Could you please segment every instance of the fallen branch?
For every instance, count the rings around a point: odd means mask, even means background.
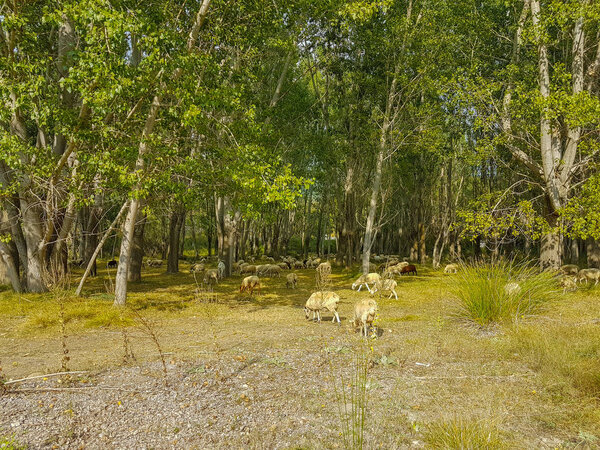
[[[64,375],[77,374],[87,373],[87,371],[65,371],[67,372],[62,372],[33,376],[21,379],[7,381],[2,384],[6,385],[13,384],[17,383],[34,379],[35,379],[58,376]]]

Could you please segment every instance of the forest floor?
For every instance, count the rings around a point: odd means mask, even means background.
[[[462,433],[477,447],[483,441],[488,448],[600,448],[600,286],[562,295],[537,315],[485,330],[456,319],[457,306],[449,293],[453,276],[421,268],[419,275],[398,277],[398,300],[379,297],[378,336],[366,342],[350,325],[354,301],[370,295],[349,289],[356,273],[334,268],[331,287],[343,298],[340,306],[341,326],[331,323],[328,313],[321,324],[305,320],[302,307],[315,285],[315,270],[300,270],[298,290],[285,289],[285,277],[264,279],[261,295],[239,294],[240,276],[224,280],[215,290],[218,303],[203,303],[195,293],[196,284],[186,264],[179,275],[165,275],[163,269],[143,270],[143,282],[130,284],[129,308],[122,312],[111,307],[109,275],[104,268],[87,286],[81,299],[60,291],[43,295],[18,295],[0,291],[0,364],[5,381],[61,372],[61,367],[80,372],[61,376],[51,375],[5,385],[5,392],[0,394],[0,443],[31,448],[344,448],[345,432],[340,411],[358,401],[351,394],[357,362],[367,360],[367,413],[364,428],[365,448],[407,448],[436,447]],[[159,354],[165,358],[166,378]]]

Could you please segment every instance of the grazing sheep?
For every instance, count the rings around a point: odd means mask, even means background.
[[[595,282],[594,286],[597,285],[600,280],[600,269],[594,268],[590,268],[586,269],[581,269],[578,273],[577,277],[579,282],[581,283],[585,280],[587,286],[588,280],[596,281]]]
[[[235,273],[239,273],[240,269],[240,264],[236,262],[235,261],[232,265],[232,273],[237,274]]]
[[[372,292],[373,294],[379,290],[384,291],[390,291],[390,294],[388,298],[391,298],[393,294],[398,301],[398,297],[395,289],[397,286],[397,282],[392,279],[382,279],[374,285]]]
[[[267,265],[266,273],[270,276],[273,277],[275,276],[280,277],[281,275],[281,268],[276,264],[271,264]]]
[[[449,264],[445,266],[444,273],[449,274],[454,274],[458,272],[458,268],[459,268],[458,264]]]
[[[204,278],[204,283],[210,285],[211,287],[215,284],[218,284],[219,277],[218,275],[218,271],[215,269],[210,269],[206,271]]]
[[[410,265],[407,261],[402,262],[388,263],[387,267],[384,271],[384,275],[400,275],[404,272],[401,271],[406,267]]]
[[[317,268],[319,265],[319,263],[315,260],[309,260],[311,259],[307,260],[305,264],[306,268],[313,269]]]
[[[240,267],[240,274],[255,274],[256,272],[256,267],[255,265],[245,264]]]
[[[332,269],[331,264],[328,262],[323,262],[318,265],[316,269],[320,274],[326,274],[324,273],[330,274]]]
[[[301,261],[295,261],[293,265],[293,268],[298,269],[303,269],[305,268],[303,262]]]
[[[204,264],[200,263],[195,263],[197,264],[193,264],[190,269],[190,273],[197,273],[202,272],[206,269],[205,268]]]
[[[337,319],[339,325],[341,325],[341,323],[337,309],[340,299],[339,295],[331,291],[320,291],[312,294],[306,302],[304,309],[306,319],[308,319],[311,311],[313,314],[313,320],[317,317],[318,322],[321,322],[321,317],[320,310],[329,310],[333,315],[332,323]]]
[[[510,296],[518,294],[521,290],[521,288],[519,284],[515,282],[509,282],[504,286],[504,290],[506,294]]]
[[[295,289],[297,285],[298,279],[297,274],[295,273],[291,273],[286,276],[286,287]]]
[[[240,289],[240,293],[244,292],[245,290],[249,290],[251,296],[253,293],[253,289],[257,288],[260,295],[260,281],[259,277],[255,276],[249,276],[244,278],[241,284]]]
[[[368,336],[368,329],[372,324],[375,318],[377,311],[377,304],[375,300],[371,299],[365,299],[356,303],[354,309],[354,319],[353,323],[355,328],[359,328],[361,331],[361,335]]]
[[[152,259],[148,259],[146,263],[147,267],[161,267],[163,262],[162,260],[157,260],[159,259],[154,260]]]
[[[246,262],[242,259],[241,259],[237,261],[237,264],[240,266]]]
[[[414,273],[416,276],[417,274],[417,270],[415,265],[410,264],[401,268],[400,273],[400,275]]]
[[[223,261],[219,261],[217,266],[218,278],[221,279],[224,277],[225,269],[226,269],[225,264]]]
[[[285,262],[280,262],[276,264],[280,267],[280,269],[284,270],[288,270],[289,269],[289,265]]]
[[[264,276],[268,274],[270,266],[269,264],[264,264],[262,265],[257,265],[256,268],[256,275],[259,276]]]
[[[559,268],[560,272],[565,275],[577,275],[579,271],[579,267],[577,265],[571,264],[567,264],[569,265],[564,265]]]
[[[563,289],[563,294],[564,294],[568,291],[575,291],[577,288],[577,277],[570,276],[566,275],[563,275],[559,281],[559,285],[564,288]]]
[[[115,259],[113,259],[109,261],[108,260],[106,268],[117,268],[118,264],[118,263]]]
[[[270,263],[275,263],[275,262],[274,258],[267,256],[264,259],[267,261],[272,262]]]
[[[375,284],[381,280],[381,276],[377,273],[367,273],[369,274],[364,274],[359,277],[352,285],[353,291],[358,285],[358,292],[361,289],[363,284],[367,287],[368,291],[371,292],[371,288],[369,287],[369,283]]]

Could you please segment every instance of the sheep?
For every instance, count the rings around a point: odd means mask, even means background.
[[[197,273],[202,272],[206,269],[205,268],[204,264],[200,263],[196,263],[192,265],[190,269],[190,273]]]
[[[408,262],[404,261],[399,263],[397,262],[392,264],[388,264],[386,269],[384,271],[384,275],[400,275],[404,272],[401,271],[410,264]]]
[[[333,315],[332,323],[337,319],[338,324],[341,325],[341,321],[338,314],[337,309],[340,299],[339,295],[331,291],[320,291],[312,294],[306,302],[304,309],[306,319],[308,319],[311,311],[313,315],[312,319],[314,320],[316,315],[319,324],[321,321],[321,317],[320,310],[329,310]]]
[[[266,269],[269,276],[273,277],[275,276],[280,277],[281,273],[281,268],[276,264],[268,264]]]
[[[358,290],[359,292],[363,284],[367,287],[368,291],[371,292],[371,288],[369,287],[369,283],[375,284],[381,280],[381,276],[377,273],[367,273],[369,274],[364,274],[359,277],[352,285],[353,291],[358,285]]]
[[[286,287],[295,289],[297,285],[298,279],[297,274],[295,273],[291,273],[286,276]]]
[[[285,262],[280,262],[276,264],[280,267],[280,269],[284,270],[288,270],[289,269],[289,265]]]
[[[449,264],[445,266],[444,273],[449,274],[453,273],[454,274],[458,272],[458,268],[459,268],[458,264]]]
[[[579,271],[579,267],[577,265],[571,264],[567,264],[569,265],[564,265],[559,268],[560,272],[565,275],[577,275]]]
[[[255,274],[256,272],[256,267],[257,266],[248,264],[246,265],[241,266],[240,270],[240,274]]]
[[[577,288],[577,277],[570,276],[566,275],[563,275],[559,281],[559,285],[564,288],[563,289],[563,294],[564,294],[568,291],[575,291]]]
[[[148,259],[146,262],[147,267],[161,267],[163,262],[162,260],[157,260],[159,259],[154,260],[152,259]]]
[[[507,296],[512,296],[517,294],[521,291],[521,287],[518,283],[514,282],[509,282],[504,286],[504,290]]]
[[[372,292],[373,294],[379,290],[383,290],[382,291],[386,290],[390,291],[390,294],[388,298],[391,298],[393,294],[398,301],[398,297],[396,292],[395,289],[397,287],[397,283],[395,280],[391,279],[382,279],[378,282],[377,282],[373,288]]]
[[[241,284],[240,289],[240,293],[244,292],[245,290],[249,290],[250,294],[251,296],[252,294],[254,289],[257,288],[260,295],[260,281],[259,277],[255,276],[249,276],[244,278]]]
[[[259,276],[264,276],[268,274],[270,265],[269,264],[265,264],[263,265],[257,265],[256,268],[256,275]]]
[[[368,336],[368,330],[370,325],[371,327],[377,312],[377,304],[375,300],[371,299],[365,299],[356,303],[354,309],[354,319],[353,323],[355,328],[359,328],[361,331],[361,335]]]
[[[318,265],[316,269],[320,274],[326,274],[324,273],[330,274],[332,269],[331,266],[332,265],[328,262],[323,262]]]
[[[225,269],[226,269],[225,264],[223,261],[219,261],[217,267],[218,278],[221,279],[224,277]]]
[[[108,261],[106,267],[109,268],[117,268],[118,264],[118,263],[115,259],[111,259],[113,260]]]
[[[273,257],[265,256],[267,257],[264,257],[265,260],[272,263],[275,263],[275,261]]]
[[[240,264],[238,262],[234,262],[232,265],[232,273],[239,273],[240,269]]]
[[[319,265],[319,263],[315,260],[307,260],[306,264],[306,268],[314,269],[318,267]]]
[[[417,274],[417,270],[415,265],[409,264],[401,268],[400,273],[400,275],[414,273],[416,276]]]
[[[237,261],[237,264],[240,266],[246,262],[242,259],[241,259]]]
[[[215,284],[218,284],[218,279],[219,279],[218,275],[218,271],[215,269],[211,269],[206,271],[204,278],[204,283],[210,285],[211,287]]]
[[[597,285],[600,280],[600,269],[594,268],[590,268],[586,269],[582,269],[578,272],[577,277],[579,282],[581,283],[585,280],[587,286],[588,280],[595,280],[595,282],[594,286]]]
[[[293,268],[298,269],[303,269],[305,268],[303,262],[301,261],[295,261],[293,265]]]

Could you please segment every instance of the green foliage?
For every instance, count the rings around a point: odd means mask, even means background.
[[[16,438],[12,436],[8,436],[0,435],[0,449],[5,450],[23,450],[27,449],[27,446],[25,445],[20,444],[16,439]]]
[[[523,263],[517,264],[511,261],[502,260],[492,263],[480,262],[470,266],[463,266],[461,270],[449,280],[449,289],[459,305],[458,317],[471,321],[480,326],[485,326],[503,321],[518,320],[528,315],[538,312],[547,302],[556,298],[557,293],[554,275],[549,272],[541,272],[535,267],[529,266]]]

